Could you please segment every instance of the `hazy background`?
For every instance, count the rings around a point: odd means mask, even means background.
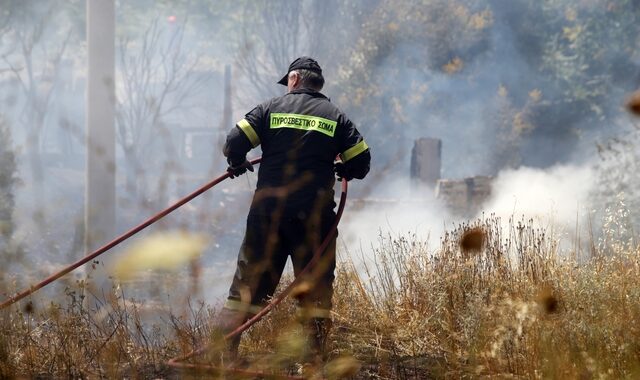
[[[640,86],[640,0],[416,0],[399,2],[382,0],[160,1],[116,1],[117,185],[117,232],[124,231],[221,172],[226,167],[220,150],[223,138],[236,121],[259,102],[284,93],[285,88],[275,84],[296,56],[313,55],[323,68],[327,82],[324,92],[356,122],[372,151],[372,170],[365,182],[352,181],[349,198],[363,201],[348,208],[341,226],[340,254],[365,261],[381,235],[413,233],[437,246],[441,232],[462,221],[435,200],[429,190],[420,195],[409,191],[409,159],[414,140],[421,137],[440,138],[443,146],[442,178],[495,175],[493,195],[484,208],[484,215],[533,219],[571,239],[586,228],[597,236],[605,224],[622,237],[635,240],[638,197],[638,124],[623,108],[625,97]],[[85,170],[86,48],[85,2],[77,0],[0,1],[0,250],[3,254],[2,270],[7,290],[23,286],[84,255],[82,244]],[[256,176],[251,174],[225,183],[152,228],[156,231],[182,229],[207,235],[211,240],[200,262],[198,299],[219,300],[229,284]],[[186,295],[188,269],[183,269],[173,283],[167,274],[144,274],[133,293],[162,300]],[[223,120],[224,66],[230,66],[233,120]],[[626,224],[611,227],[611,215],[617,213]],[[61,286],[52,294],[63,295]],[[113,253],[116,258],[127,245]]]

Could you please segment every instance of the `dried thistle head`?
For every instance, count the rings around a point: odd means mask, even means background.
[[[627,100],[626,106],[628,111],[636,116],[640,116],[640,90],[638,90],[631,94]]]
[[[116,276],[122,279],[128,279],[136,276],[138,272],[146,269],[169,270],[175,270],[191,262],[200,256],[203,252],[208,242],[204,235],[192,234],[180,231],[156,233],[134,243],[118,261],[114,263],[112,271]]]
[[[343,357],[339,357],[335,359],[328,363],[325,369],[326,373],[328,379],[338,379],[351,378],[355,376],[360,370],[361,364],[358,360],[353,357],[349,356],[345,356]]]
[[[539,292],[536,301],[541,309],[547,314],[554,314],[559,312],[559,299],[555,293],[552,288],[547,286],[542,288]]]
[[[291,296],[295,299],[299,300],[304,298],[306,296],[312,291],[313,287],[312,281],[306,280],[302,281],[296,286],[291,290]]]
[[[23,308],[23,312],[26,314],[30,314],[34,313],[35,309],[35,307],[32,301],[28,301],[24,306]]]
[[[479,227],[475,227],[464,232],[461,237],[459,243],[461,250],[464,254],[475,253],[479,252],[482,248],[484,244],[485,240],[485,233],[483,229]]]

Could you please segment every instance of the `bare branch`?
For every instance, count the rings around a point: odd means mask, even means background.
[[[5,73],[7,71],[11,71],[14,75],[18,81],[25,92],[27,92],[27,87],[20,73],[26,67],[17,67],[10,62],[6,56],[2,56],[3,60],[6,64],[8,67],[8,69],[4,69]]]
[[[130,40],[120,40],[119,74],[121,86],[118,91],[117,102],[118,143],[122,146],[126,156],[129,169],[141,167],[141,159],[149,154],[157,140],[158,131],[162,129],[167,116],[177,110],[184,110],[186,102],[195,95],[202,85],[194,77],[200,57],[194,57],[184,50],[184,26],[169,33],[161,28],[156,19],[142,34],[136,44]]]

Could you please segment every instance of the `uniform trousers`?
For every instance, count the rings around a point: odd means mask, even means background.
[[[288,258],[291,257],[294,273],[297,278],[310,262],[316,251],[330,231],[335,219],[335,214],[332,210],[307,217],[298,217],[248,214],[245,236],[238,255],[236,271],[229,292],[228,298],[218,320],[218,328],[223,335],[232,331],[258,312],[265,306],[273,295],[279,283]],[[302,284],[296,294],[299,310],[299,317],[308,334],[311,352],[317,354],[324,355],[327,334],[331,324],[330,313],[332,302],[335,262],[336,237],[333,237],[317,263],[304,277]],[[239,335],[229,343],[229,348],[233,355],[237,354],[237,350],[240,339]]]

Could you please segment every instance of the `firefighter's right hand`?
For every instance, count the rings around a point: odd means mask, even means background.
[[[244,162],[241,163],[237,165],[233,165],[232,163],[229,163],[229,167],[227,169],[230,178],[234,178],[246,173],[247,170],[254,172],[254,170],[253,166],[249,161],[245,159]]]

